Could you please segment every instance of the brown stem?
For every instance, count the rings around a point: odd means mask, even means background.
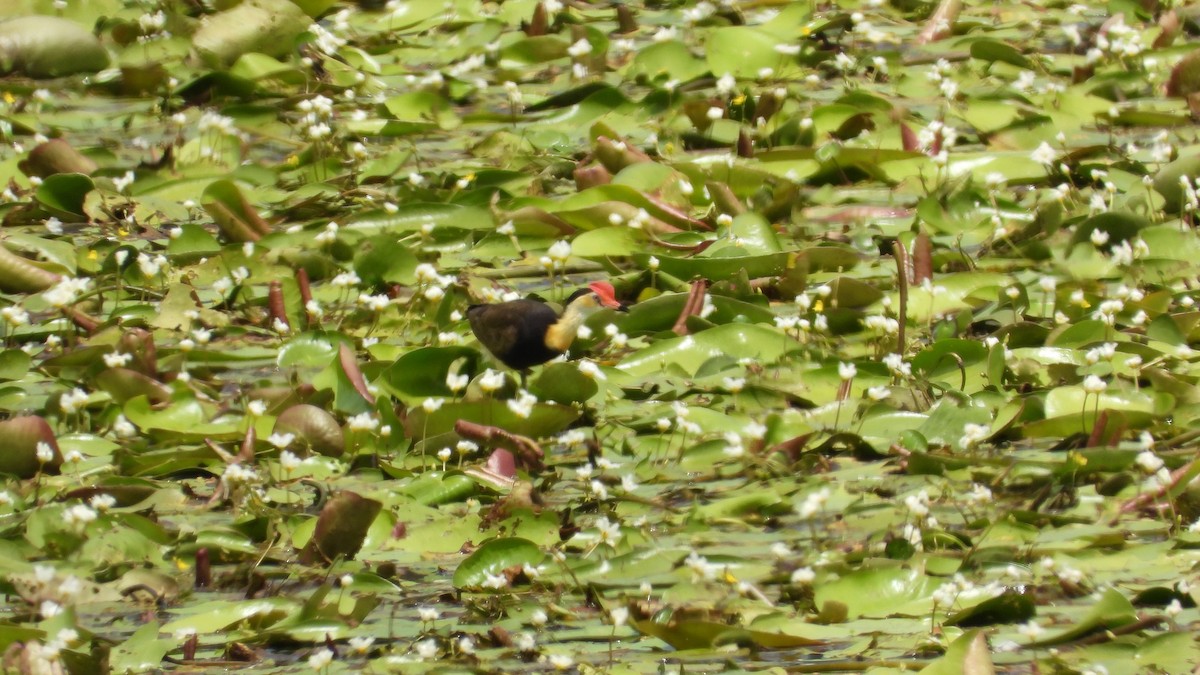
[[[273,325],[275,320],[281,322],[290,329],[291,327],[287,317],[281,283],[277,280],[273,280],[269,283],[268,300],[269,313],[272,320]]]
[[[703,307],[707,284],[704,280],[700,279],[692,282],[688,297],[680,314],[672,329],[673,332],[681,336],[688,334],[687,321],[688,317],[695,315],[699,315]]]
[[[521,465],[531,471],[541,471],[544,467],[543,461],[544,453],[538,444],[534,440],[524,436],[518,435],[497,427],[484,425],[460,419],[455,424],[455,431],[459,436],[477,441],[493,447],[501,447],[512,452]]]
[[[901,242],[897,239],[893,244],[893,254],[896,261],[898,273],[899,304],[898,311],[899,317],[898,324],[897,353],[903,355],[905,351],[906,335],[908,288],[908,275],[907,271],[908,265],[907,254]]]

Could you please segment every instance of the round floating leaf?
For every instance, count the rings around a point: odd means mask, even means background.
[[[643,49],[638,50],[628,69],[631,75],[640,75],[654,80],[687,82],[704,74],[709,69],[704,61],[698,58],[682,43],[674,40],[670,40],[648,46]]]
[[[345,446],[343,431],[335,418],[323,409],[307,404],[298,404],[285,410],[277,417],[272,433],[291,433],[296,435],[298,444],[302,446],[306,445],[318,454],[333,457],[341,456],[344,452]]]
[[[434,472],[427,472],[420,475],[400,491],[411,498],[417,503],[429,506],[460,502],[478,493],[479,487],[475,480],[464,474],[455,472],[448,473]]]
[[[598,385],[594,379],[581,373],[574,363],[552,363],[543,368],[541,372],[530,384],[530,391],[541,400],[562,403],[574,403],[586,401],[597,393]]]
[[[526,539],[512,537],[491,540],[483,545],[460,563],[453,576],[453,584],[457,589],[482,590],[490,576],[502,575],[506,570],[519,569],[525,566],[538,567],[546,556],[538,545]]]
[[[623,359],[616,367],[631,375],[645,375],[660,371],[669,365],[678,365],[690,373],[695,373],[704,362],[715,357],[726,356],[736,359],[748,358],[762,364],[774,363],[789,346],[788,338],[776,329],[754,324],[727,324],[709,329],[694,335],[659,341]]]
[[[311,20],[297,5],[287,0],[247,0],[230,9],[207,17],[194,34],[192,40],[195,53],[208,65],[217,68],[230,66],[242,55],[249,52],[258,52],[273,56],[281,56],[293,48],[296,38],[310,26]]]
[[[905,614],[927,613],[932,594],[941,582],[927,576],[919,569],[907,567],[886,567],[856,571],[831,582],[817,584],[814,599],[818,607],[830,601],[845,604],[850,618],[865,617],[883,618]]]
[[[45,419],[39,416],[23,416],[0,422],[0,473],[26,478],[32,477],[42,470],[56,471],[62,462],[62,457],[52,429]],[[52,452],[52,458],[44,463],[38,456],[38,444],[45,444]]]
[[[446,383],[451,367],[459,361],[458,374],[473,376],[481,359],[480,353],[474,349],[462,346],[420,348],[403,355],[381,373],[381,382],[392,392],[401,397],[441,397],[454,395]]]
[[[428,438],[452,431],[456,422],[463,420],[498,427],[517,435],[533,438],[542,438],[554,435],[565,429],[580,416],[580,412],[568,406],[542,403],[535,404],[527,417],[522,417],[508,407],[504,401],[453,402],[446,403],[433,413],[427,413],[420,407],[411,411],[406,424],[406,429],[410,437]]]
[[[56,17],[35,15],[0,21],[0,74],[16,72],[33,78],[57,77],[82,72],[96,72],[108,66],[109,57],[97,38],[89,31],[75,22]]]
[[[330,564],[341,559],[352,559],[362,546],[372,522],[382,509],[382,503],[348,491],[340,492],[324,506],[319,517],[312,537],[301,553],[301,562],[305,564]]]
[[[56,216],[73,220],[86,219],[84,204],[88,193],[95,188],[91,178],[81,173],[62,173],[47,177],[37,189],[35,196],[42,207]]]
[[[1172,70],[1166,85],[1166,93],[1171,96],[1187,97],[1200,91],[1200,49],[1189,53],[1176,64]]]
[[[1002,62],[1023,69],[1032,69],[1033,67],[1029,59],[1014,46],[1002,41],[984,38],[976,40],[971,43],[970,50],[971,57],[989,62]]]
[[[1186,156],[1181,156],[1160,169],[1153,182],[1154,190],[1161,194],[1164,199],[1164,207],[1167,212],[1177,213],[1182,209],[1184,193],[1181,181],[1186,176],[1190,182],[1192,177],[1200,175],[1200,153]]]
[[[737,77],[756,78],[764,68],[778,69],[784,62],[779,53],[775,50],[776,40],[771,36],[757,29],[744,26],[729,26],[713,31],[706,46],[706,57],[710,72],[719,77],[727,73]]]
[[[120,403],[139,396],[144,396],[151,402],[157,404],[169,400],[171,393],[170,387],[148,376],[130,369],[129,368],[107,368],[96,376],[95,381],[97,386],[112,396],[113,400]]]

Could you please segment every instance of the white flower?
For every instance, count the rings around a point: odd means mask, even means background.
[[[843,362],[838,364],[838,373],[840,378],[844,381],[852,380],[856,375],[857,371],[856,366],[852,363],[847,363]]]
[[[259,479],[258,475],[252,467],[248,467],[241,464],[231,464],[226,467],[222,477],[222,482],[228,485],[232,486],[240,484],[246,484],[257,483]]]
[[[310,655],[307,661],[309,667],[315,670],[322,670],[331,664],[334,656],[333,651],[327,648],[322,648]]]
[[[602,544],[615,548],[623,536],[620,528],[620,524],[615,522],[610,521],[607,517],[603,516],[595,522],[598,532],[598,538]]]
[[[556,241],[548,250],[547,254],[551,259],[557,262],[565,262],[569,257],[571,253],[571,245],[569,241],[565,240]]]
[[[24,326],[28,324],[30,319],[29,315],[23,308],[14,305],[0,309],[0,316],[7,323],[14,327]]]
[[[77,504],[64,511],[62,518],[69,525],[83,526],[96,520],[98,516],[97,512],[89,506],[82,504]]]
[[[1164,466],[1164,461],[1152,452],[1147,450],[1141,452],[1137,455],[1136,462],[1139,466],[1148,473],[1154,473]]]
[[[870,399],[876,401],[881,401],[886,399],[890,396],[891,392],[890,388],[881,384],[880,386],[874,386],[867,389],[867,394]]]
[[[129,363],[132,359],[132,354],[123,354],[119,352],[111,352],[103,355],[103,359],[107,367],[112,368],[122,367]]]
[[[537,397],[524,390],[518,391],[518,398],[506,401],[506,405],[516,416],[522,419],[527,419],[532,413],[533,407],[538,401]]]
[[[811,584],[815,579],[815,571],[810,567],[801,567],[794,570],[790,578],[790,583],[804,585]]]
[[[267,405],[265,401],[257,399],[250,401],[247,405],[247,413],[252,416],[259,417],[264,415],[267,410]]]
[[[83,390],[79,388],[73,388],[71,391],[63,394],[60,399],[60,406],[63,412],[69,415],[78,411],[88,400],[88,394]]]
[[[438,650],[437,643],[432,637],[414,644],[414,647],[419,658],[424,659],[431,659],[436,657]]]
[[[504,385],[505,377],[503,373],[488,368],[479,379],[480,388],[486,393],[491,393],[497,391]]]
[[[434,607],[426,606],[418,607],[418,616],[422,622],[431,622],[436,621],[439,617],[439,611]]]
[[[977,483],[972,485],[972,490],[967,496],[968,502],[975,503],[986,504],[991,502],[993,497],[992,491],[986,486]]]
[[[593,48],[590,42],[585,38],[581,38],[570,46],[568,48],[568,54],[573,57],[578,58],[586,55],[592,52]]]
[[[1088,375],[1084,380],[1082,385],[1085,393],[1098,395],[1104,392],[1107,388],[1107,384],[1103,379],[1096,375]]]
[[[451,373],[447,374],[446,381],[447,386],[452,392],[456,394],[466,388],[469,383],[469,376],[465,374],[455,374]]]
[[[485,572],[485,580],[481,585],[485,588],[495,589],[499,590],[509,587],[509,579],[503,574],[494,574]]]
[[[56,308],[64,308],[75,303],[79,296],[87,290],[90,284],[90,279],[82,278],[63,277],[55,286],[43,292],[43,297],[47,303]]]
[[[960,438],[959,443],[963,448],[970,448],[987,438],[991,433],[990,426],[971,423],[964,424],[963,436]]]
[[[295,433],[272,433],[267,439],[269,443],[278,449],[284,449],[291,445],[295,438]]]
[[[351,637],[348,642],[351,651],[357,654],[366,654],[376,639],[370,636]]]
[[[1048,166],[1052,166],[1057,158],[1057,152],[1047,142],[1043,141],[1031,154],[1031,159],[1036,162]]]
[[[300,466],[302,462],[298,456],[288,450],[283,450],[280,455],[280,464],[286,473],[290,473],[294,471]]]
[[[346,421],[350,430],[359,431],[373,431],[378,428],[380,421],[371,414],[373,413],[365,412],[353,416]]]
[[[1021,635],[1031,640],[1036,640],[1045,630],[1033,619],[1019,626],[1018,631]]]
[[[345,288],[357,286],[362,281],[354,271],[348,271],[336,275],[330,282],[332,286]]]

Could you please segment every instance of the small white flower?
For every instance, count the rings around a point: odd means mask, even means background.
[[[505,377],[503,373],[488,368],[479,379],[480,388],[486,393],[491,393],[500,389],[505,384]]]
[[[252,416],[259,417],[263,416],[267,410],[267,405],[265,401],[257,399],[250,401],[247,405],[247,413]]]
[[[846,381],[852,380],[856,376],[857,372],[856,366],[852,363],[843,362],[838,364],[838,373],[841,380]]]
[[[315,670],[322,670],[331,664],[333,660],[334,652],[327,648],[322,648],[310,655],[307,661],[309,667]]]
[[[578,361],[578,365],[577,365],[579,372],[592,379],[602,381],[606,379],[606,377],[597,364],[589,360],[584,360]]]
[[[456,394],[467,387],[470,379],[468,375],[464,374],[455,374],[451,373],[447,375],[446,382],[447,386],[452,392]]]
[[[353,416],[347,420],[349,429],[355,431],[374,431],[379,427],[380,421],[371,413],[365,412]]]
[[[1148,473],[1155,473],[1164,466],[1164,461],[1148,449],[1139,453],[1136,458],[1136,463],[1144,470]]]
[[[362,655],[367,653],[374,642],[375,638],[370,636],[351,637],[348,642],[351,651],[357,654]]]
[[[1107,384],[1103,379],[1096,375],[1088,375],[1084,380],[1082,385],[1085,393],[1098,395],[1104,392],[1107,388]]]
[[[810,584],[816,579],[815,571],[810,567],[801,567],[794,570],[790,578],[790,582],[793,584],[805,585]]]
[[[1036,162],[1048,166],[1052,166],[1057,158],[1057,152],[1048,143],[1043,141],[1031,154],[1031,159]]]
[[[68,415],[73,414],[79,410],[88,400],[88,394],[83,390],[79,388],[73,388],[71,391],[63,394],[60,399],[60,406],[63,412]]]
[[[82,504],[76,504],[66,510],[63,514],[63,519],[68,525],[79,526],[83,526],[96,520],[98,516],[97,512],[89,506]]]
[[[1018,632],[1023,636],[1030,640],[1036,640],[1045,630],[1033,619],[1023,624],[1018,627]]]
[[[564,262],[568,259],[571,253],[571,245],[569,241],[565,240],[556,241],[548,250],[547,254],[551,259],[559,263]]]
[[[295,439],[295,433],[272,433],[268,438],[268,443],[281,450],[290,446]]]

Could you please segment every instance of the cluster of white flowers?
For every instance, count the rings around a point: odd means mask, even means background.
[[[1136,57],[1144,51],[1145,47],[1142,41],[1142,35],[1140,31],[1126,24],[1120,14],[1116,15],[1120,20],[1107,25],[1107,31],[1102,31],[1096,34],[1096,46],[1087,52],[1087,59],[1089,63],[1095,63],[1101,61],[1106,55],[1120,59]]]
[[[82,294],[88,290],[91,282],[90,278],[81,278],[63,277],[51,288],[43,292],[43,299],[54,308],[62,309],[74,304]]]
[[[829,488],[822,488],[808,494],[800,505],[796,507],[797,514],[803,519],[807,520],[812,518],[823,509],[831,494]]]
[[[959,445],[966,449],[972,448],[992,434],[989,425],[984,425],[972,423],[965,423],[963,433],[959,440]]]
[[[532,413],[534,405],[538,402],[538,397],[527,391],[522,389],[517,392],[517,398],[506,400],[506,406],[518,417],[522,419],[527,419]]]

